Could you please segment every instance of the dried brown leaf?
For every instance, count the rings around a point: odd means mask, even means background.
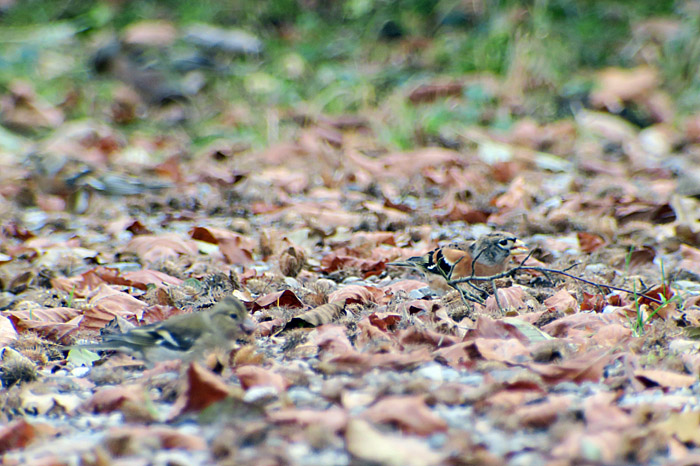
[[[635,371],[634,372],[634,376],[644,384],[649,387],[658,386],[668,389],[673,389],[689,387],[690,386],[697,382],[697,375],[695,376],[667,371],[650,369],[640,369]]]
[[[205,368],[196,363],[191,363],[187,370],[187,384],[185,390],[177,399],[172,408],[170,419],[174,418],[188,412],[198,412],[226,398],[231,392],[228,386],[222,378]]]
[[[252,387],[261,386],[269,386],[275,388],[278,393],[284,393],[291,383],[283,376],[271,370],[255,366],[248,365],[236,368],[235,372],[241,383],[241,386],[246,390]]]
[[[405,433],[421,435],[429,435],[447,430],[447,423],[441,418],[432,412],[426,404],[424,396],[419,395],[417,396],[390,396],[380,400],[369,408],[363,413],[363,417],[377,423],[388,423],[395,424]]]
[[[309,328],[331,323],[343,314],[344,306],[344,301],[335,301],[312,309],[294,317],[286,324],[283,331],[296,328]]]

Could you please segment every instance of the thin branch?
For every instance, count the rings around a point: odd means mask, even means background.
[[[448,284],[452,286],[462,283],[474,281],[491,281],[502,278],[513,276],[517,271],[524,270],[532,270],[544,273],[553,273],[565,276],[598,288],[599,289],[605,288],[626,293],[630,295],[636,295],[647,299],[658,304],[664,304],[661,300],[652,297],[645,294],[623,288],[587,280],[560,270],[546,268],[533,266],[524,266],[523,264],[527,258],[520,263],[521,264],[509,270],[492,276],[482,277],[472,276],[449,281]]]

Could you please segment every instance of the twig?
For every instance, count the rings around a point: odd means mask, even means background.
[[[591,281],[568,273],[564,271],[559,270],[533,266],[524,266],[523,263],[529,258],[529,254],[518,266],[501,273],[492,276],[482,277],[472,276],[449,281],[448,284],[451,286],[455,286],[460,283],[468,283],[472,281],[490,281],[511,276],[521,270],[532,270],[541,272],[545,274],[552,273],[562,275],[598,288],[601,292],[603,287],[605,288],[626,293],[630,295],[636,294],[658,304],[664,304],[661,300],[652,297],[645,294],[640,294],[628,289]],[[565,270],[569,270],[570,267]]]

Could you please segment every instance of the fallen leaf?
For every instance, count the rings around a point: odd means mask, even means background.
[[[673,389],[689,387],[698,381],[698,377],[690,375],[661,370],[649,369],[640,369],[635,371],[634,372],[634,376],[648,387],[660,386],[667,389]]]
[[[34,426],[23,419],[18,419],[0,428],[0,454],[4,454],[9,451],[23,448],[25,447],[34,441],[37,435],[37,431]]]
[[[377,423],[389,423],[396,424],[404,433],[423,435],[428,435],[447,430],[447,423],[441,418],[432,412],[426,404],[423,396],[390,396],[380,400],[369,408],[363,413],[363,417]]]
[[[267,309],[272,307],[295,308],[299,308],[303,307],[303,304],[292,290],[284,290],[277,292],[268,294],[260,297],[253,302],[251,312],[254,312],[260,309]]]
[[[331,323],[343,314],[344,306],[342,301],[338,302],[331,302],[312,309],[294,317],[284,327],[283,331],[296,328],[310,328]]]
[[[572,314],[577,312],[579,306],[574,296],[566,289],[561,289],[552,296],[546,299],[543,303],[548,309],[561,312],[565,314]]]
[[[252,387],[263,386],[269,386],[275,388],[278,393],[284,393],[290,384],[290,382],[283,376],[271,370],[256,366],[247,365],[236,368],[235,372],[241,383],[241,385],[246,391]]]
[[[273,422],[279,424],[293,424],[302,427],[315,426],[319,426],[330,432],[338,433],[344,430],[348,422],[348,414],[344,409],[337,407],[333,407],[323,410],[302,409],[294,408],[287,408],[269,413],[267,417]]]
[[[602,236],[586,232],[578,232],[577,236],[581,250],[586,253],[591,253],[597,250],[606,244],[606,240]]]
[[[223,400],[229,395],[231,391],[223,379],[212,372],[196,363],[191,363],[187,370],[187,376],[185,389],[176,400],[172,407],[169,419],[173,419],[185,413],[202,411],[213,404]]]
[[[441,464],[444,459],[444,455],[432,450],[427,443],[417,438],[387,434],[375,428],[369,423],[360,419],[351,419],[348,423],[345,434],[345,440],[348,451],[354,457],[364,462],[389,466],[429,466]]]

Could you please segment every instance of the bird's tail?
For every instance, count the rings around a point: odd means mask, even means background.
[[[385,265],[389,266],[393,266],[404,267],[417,268],[423,270],[430,263],[429,259],[425,256],[414,256],[402,261],[396,261],[390,262]]]

